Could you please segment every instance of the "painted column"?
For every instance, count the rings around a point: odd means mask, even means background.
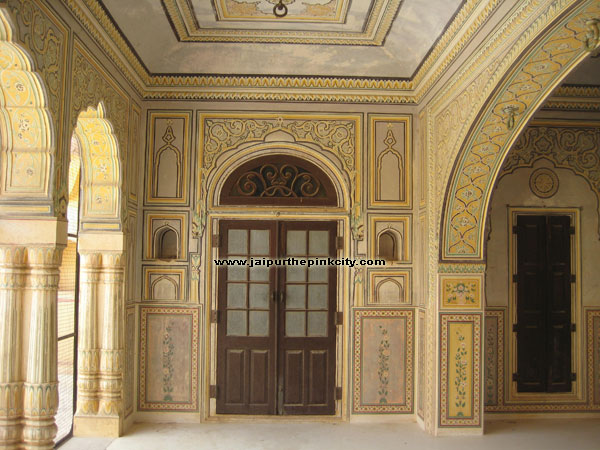
[[[23,384],[20,377],[21,357],[20,327],[22,294],[25,284],[26,266],[26,251],[25,247],[4,246],[0,248],[0,316],[3,320],[0,320],[0,440],[3,449],[17,449],[21,435],[22,397],[22,390]]]
[[[114,417],[120,422],[123,414],[123,394],[122,390],[123,382],[124,327],[124,303],[123,299],[124,287],[124,272],[123,255],[119,253],[104,253],[102,259],[101,280],[103,291],[102,347],[100,353],[100,403],[99,414]]]
[[[93,415],[98,412],[99,402],[98,396],[99,386],[99,365],[100,355],[97,326],[98,308],[97,302],[100,274],[101,254],[97,253],[80,252],[80,265],[78,319],[78,362],[77,385],[77,407],[76,416],[87,415]]]
[[[440,345],[439,352],[439,383],[437,435],[452,434],[483,434],[483,400],[482,389],[483,369],[482,358],[483,334],[484,280],[485,266],[481,264],[440,264],[438,268],[439,296],[438,332]]]
[[[60,263],[62,254],[62,248],[50,247],[30,247],[27,252],[29,271],[26,289],[29,290],[31,300],[30,307],[27,360],[24,388],[23,429],[23,444],[25,449],[53,449],[56,432],[55,415],[58,405],[57,350],[57,295]]]

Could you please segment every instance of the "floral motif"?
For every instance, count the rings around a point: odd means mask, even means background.
[[[467,394],[466,390],[467,380],[467,352],[465,340],[465,336],[463,335],[457,329],[457,338],[459,343],[457,349],[454,359],[455,359],[455,366],[456,376],[455,383],[456,391],[455,406],[458,408],[466,408],[466,398]],[[463,411],[459,411],[457,414],[458,417],[464,417]]]
[[[172,395],[173,391],[172,379],[174,370],[172,361],[174,350],[174,346],[171,335],[172,323],[169,323],[165,329],[163,336],[162,360],[163,374],[163,392],[164,394],[163,401],[173,401]]]
[[[379,402],[381,404],[387,404],[389,377],[389,369],[390,349],[389,334],[387,329],[380,325],[379,328],[381,331],[382,337],[378,349],[378,375],[380,383],[378,393],[380,397]]]
[[[445,303],[449,305],[475,305],[477,302],[476,292],[477,293],[477,282],[464,282],[460,281],[455,283],[449,282],[445,283],[445,292],[447,295]]]

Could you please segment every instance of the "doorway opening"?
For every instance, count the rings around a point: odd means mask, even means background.
[[[336,221],[262,221],[224,220],[220,222],[219,257],[224,264],[218,268],[217,389],[216,413],[225,414],[310,415],[335,415],[336,331],[336,268],[327,266],[308,266],[299,262],[310,259],[336,257]],[[272,262],[272,267],[267,267],[267,261]]]
[[[513,380],[517,382],[517,393],[545,392],[549,393],[572,392],[575,379],[573,368],[572,343],[575,328],[572,314],[573,304],[572,286],[577,278],[572,269],[572,236],[576,233],[571,216],[556,214],[517,214],[513,231],[516,241],[516,271],[513,276],[516,289],[516,321],[513,325],[516,341],[517,365]]]

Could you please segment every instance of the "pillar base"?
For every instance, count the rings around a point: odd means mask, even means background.
[[[120,437],[123,433],[123,422],[122,418],[113,416],[81,416],[75,415],[73,427],[73,436],[78,437]]]

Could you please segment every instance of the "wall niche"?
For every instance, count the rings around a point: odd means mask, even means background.
[[[371,237],[370,246],[370,257],[384,260],[387,265],[391,265],[410,262],[410,231],[409,227],[410,221],[410,216],[370,216],[370,233]]]
[[[179,261],[187,259],[187,213],[175,214],[157,213],[146,213],[145,221],[146,225],[145,230],[145,247],[144,258],[147,260],[172,261]]]

